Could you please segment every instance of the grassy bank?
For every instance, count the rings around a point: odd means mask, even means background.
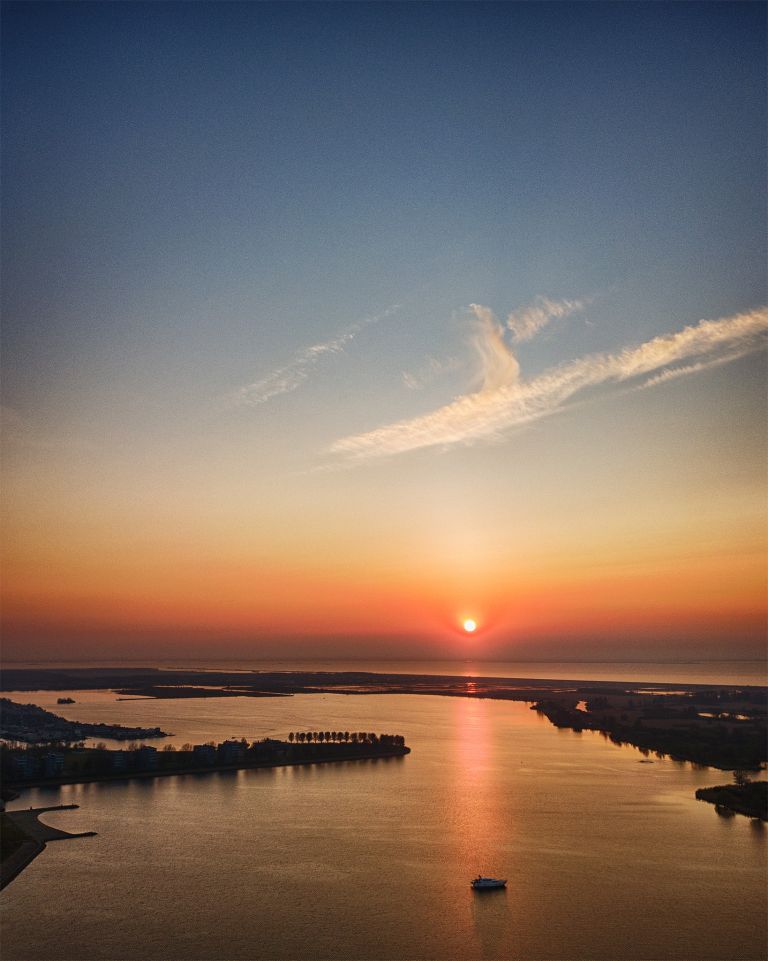
[[[2,813],[0,816],[0,861],[4,861],[11,855],[17,851],[25,841],[34,840],[29,836],[9,817],[7,813]]]

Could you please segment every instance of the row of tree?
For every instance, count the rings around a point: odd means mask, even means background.
[[[378,745],[387,746],[404,746],[405,742],[403,735],[378,734],[367,732],[331,731],[319,732],[291,732],[288,736],[289,743],[323,743],[328,742]]]

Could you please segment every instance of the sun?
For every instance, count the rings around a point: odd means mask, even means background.
[[[477,628],[477,624],[475,620],[471,618],[466,618],[463,622],[463,628],[466,633],[471,633],[475,632]]]

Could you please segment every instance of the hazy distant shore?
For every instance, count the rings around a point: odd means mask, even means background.
[[[169,696],[169,688],[230,689],[242,696],[246,693],[315,693],[322,689],[357,688],[358,693],[374,692],[372,685],[379,685],[382,692],[393,693],[398,685],[408,688],[407,693],[413,693],[415,685],[431,685],[445,691],[445,686],[481,682],[488,688],[514,685],[521,690],[550,688],[554,685],[573,687],[651,687],[662,690],[703,690],[721,687],[735,687],[768,690],[763,684],[713,681],[703,682],[606,679],[590,679],[586,677],[552,676],[531,677],[476,673],[472,674],[371,670],[235,670],[162,668],[143,666],[97,668],[75,667],[27,667],[5,667],[0,678],[0,691],[57,691],[155,688],[155,696]]]

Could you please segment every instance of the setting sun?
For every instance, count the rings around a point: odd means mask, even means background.
[[[474,633],[477,627],[477,624],[475,620],[470,618],[468,618],[463,621],[463,628],[465,632],[470,633]]]

